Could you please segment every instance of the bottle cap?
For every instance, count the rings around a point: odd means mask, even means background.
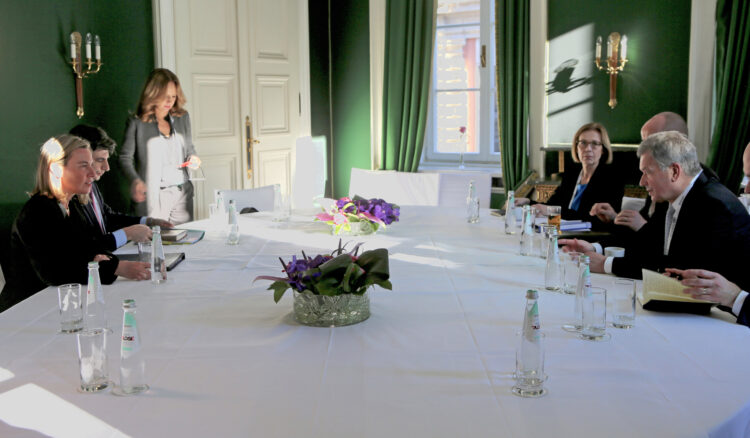
[[[160,233],[161,230],[159,225],[154,225],[152,228],[152,232],[156,233],[156,232]]]
[[[92,261],[88,263],[88,268],[98,268],[98,262],[96,261]]]
[[[136,307],[135,300],[133,299],[126,299],[124,300],[123,301],[123,308],[134,308]]]
[[[590,262],[590,257],[586,255],[582,254],[579,257],[579,263],[585,263],[589,264]]]
[[[538,292],[539,291],[530,289],[526,291],[526,298],[529,299],[538,299]]]

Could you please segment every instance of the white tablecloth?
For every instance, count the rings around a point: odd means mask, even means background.
[[[609,342],[585,342],[559,328],[572,317],[573,297],[543,290],[544,260],[518,256],[518,237],[503,234],[502,220],[483,211],[480,224],[466,224],[462,211],[451,212],[434,207],[403,207],[402,220],[377,235],[343,239],[365,242],[364,248],[388,247],[393,291],[372,290],[372,317],[361,324],[337,328],[300,327],[292,318],[290,292],[276,305],[266,281],[252,282],[256,275],[281,275],[280,255],[286,260],[303,250],[309,255],[330,251],[339,243],[325,225],[296,214],[289,223],[272,223],[267,213],[241,216],[241,245],[227,246],[208,220],[190,224],[208,230],[203,241],[191,246],[167,246],[167,251],[186,251],[187,257],[162,285],[121,280],[105,288],[110,326],[110,376],[118,380],[122,298],[136,299],[150,392],[134,397],[79,393],[75,335],[58,334],[57,292],[51,287],[0,315],[0,436],[72,436],[443,437],[657,436],[662,437],[743,436],[750,434],[750,331],[716,309],[710,317],[646,312],[639,308],[635,328],[628,330],[609,329]],[[535,400],[511,395],[516,330],[520,330],[527,288],[539,288],[541,324],[546,336],[547,396]],[[594,275],[593,285],[607,287],[611,276]]]

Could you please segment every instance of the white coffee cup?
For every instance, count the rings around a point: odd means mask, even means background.
[[[604,250],[605,256],[610,257],[624,257],[625,255],[625,249],[621,247],[606,247]]]

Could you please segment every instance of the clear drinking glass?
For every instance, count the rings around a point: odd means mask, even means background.
[[[606,297],[607,293],[606,289],[598,287],[590,287],[588,293],[584,293],[582,304],[582,327],[580,337],[581,339],[593,341],[603,341],[607,340],[611,337],[606,331]]]
[[[151,262],[151,242],[150,241],[146,242],[138,242],[138,256],[139,254],[138,260],[142,262]]]
[[[561,213],[562,209],[561,206],[550,206],[552,205],[546,207],[546,213],[548,217],[548,224],[553,225],[557,227],[558,233],[560,232]]]
[[[81,287],[79,283],[62,285],[58,287],[58,293],[59,309],[61,321],[61,327],[60,331],[63,333],[73,333],[82,330],[83,326],[83,313]]]
[[[522,397],[540,397],[547,393],[542,384],[547,380],[547,376],[544,372],[544,333],[536,333],[536,338],[531,340],[524,336],[522,332],[517,332],[516,337],[516,369],[514,375],[515,384],[512,388],[512,393]]]
[[[107,338],[107,334],[108,330],[103,328],[96,328],[77,332],[77,347],[80,371],[80,390],[83,392],[97,392],[105,389],[109,386],[108,373]]]
[[[563,260],[564,270],[564,293],[574,295],[576,291],[579,273],[579,259],[580,253],[573,251],[568,252],[562,252],[561,255]]]
[[[628,329],[633,327],[635,318],[635,307],[636,285],[635,281],[631,279],[621,278],[615,278],[609,294],[612,305],[612,325],[616,328]]]

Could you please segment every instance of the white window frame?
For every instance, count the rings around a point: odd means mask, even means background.
[[[480,46],[486,46],[487,67],[480,67],[480,87],[473,89],[460,89],[456,91],[479,90],[480,96],[480,108],[479,121],[480,129],[478,154],[462,154],[465,168],[485,168],[496,165],[499,169],[492,169],[499,172],[500,152],[492,152],[493,134],[497,133],[497,121],[492,116],[492,103],[496,98],[494,74],[496,65],[494,33],[494,0],[480,0],[480,22],[451,25],[436,26],[436,32],[441,28],[460,27],[479,24],[480,28]],[[432,80],[430,92],[430,100],[421,168],[444,167],[456,168],[460,160],[460,153],[440,153],[435,151],[437,117],[436,113],[437,95],[436,89],[437,79],[437,63],[432,61]]]

